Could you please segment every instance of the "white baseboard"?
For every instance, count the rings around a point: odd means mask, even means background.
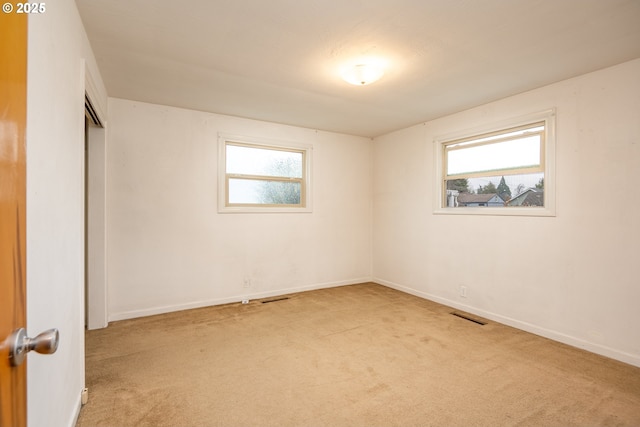
[[[109,313],[109,321],[116,321],[155,315],[178,311],[205,307],[233,303],[239,302],[243,300],[249,300],[266,298],[276,296],[280,296],[288,294],[313,290],[335,287],[357,284],[371,281],[371,277],[365,277],[341,281],[320,283],[298,287],[280,289],[251,294],[243,294],[230,297],[205,300],[173,305],[147,308],[122,312]]]
[[[635,366],[640,367],[640,355],[635,355],[597,344],[593,343],[556,331],[544,328],[525,322],[462,304],[458,302],[420,291],[375,277],[370,280],[375,283],[435,302],[492,320],[505,325],[509,326],[578,348],[623,362]]]

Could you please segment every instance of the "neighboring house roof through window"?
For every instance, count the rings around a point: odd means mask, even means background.
[[[544,206],[544,189],[530,188],[508,201],[506,206]]]

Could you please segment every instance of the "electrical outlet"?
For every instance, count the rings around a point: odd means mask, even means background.
[[[251,280],[249,278],[245,278],[243,282],[243,287],[245,288],[249,288],[251,285]]]
[[[468,297],[467,296],[467,287],[465,286],[460,286],[460,296],[464,298]]]

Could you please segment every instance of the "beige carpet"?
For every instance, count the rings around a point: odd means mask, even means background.
[[[374,284],[364,284],[288,295],[289,299],[267,303],[233,304],[112,323],[107,329],[87,332],[87,382],[90,402],[82,409],[77,426],[640,426],[640,369],[492,322],[482,326],[450,314],[453,309]]]

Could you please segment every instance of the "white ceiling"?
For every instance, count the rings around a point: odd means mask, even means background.
[[[77,4],[110,96],[325,130],[372,137],[595,70],[640,57],[640,0],[188,0],[76,0]],[[369,86],[351,86],[339,77],[340,66],[363,56],[382,57],[389,63],[383,79]]]

